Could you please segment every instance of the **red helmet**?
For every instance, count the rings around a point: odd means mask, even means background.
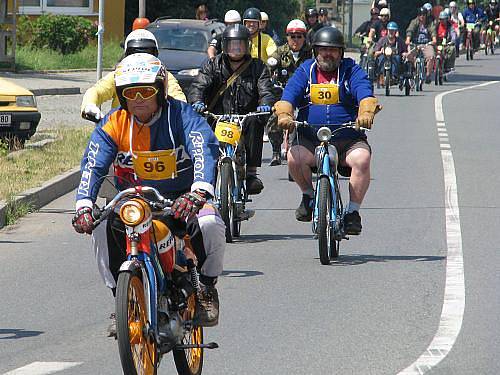
[[[290,21],[286,28],[286,32],[287,34],[292,33],[306,33],[307,29],[305,23],[301,20],[297,19],[293,19],[295,20]]]
[[[146,18],[136,18],[133,23],[132,30],[134,31],[140,29],[145,29],[150,23],[150,21]]]

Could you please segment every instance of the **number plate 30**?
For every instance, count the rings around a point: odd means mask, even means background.
[[[224,122],[220,121],[217,125],[215,129],[215,133],[217,138],[220,142],[228,143],[234,145],[238,143],[241,137],[241,130],[239,126],[234,123]]]

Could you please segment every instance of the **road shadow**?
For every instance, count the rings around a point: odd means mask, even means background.
[[[0,244],[20,244],[33,243],[33,241],[16,241],[4,240],[0,240]]]
[[[244,235],[235,242],[235,244],[239,244],[258,243],[270,241],[292,240],[309,239],[313,239],[312,234],[255,234],[253,235]]]
[[[399,256],[385,255],[359,254],[354,254],[344,255],[340,254],[338,258],[330,263],[330,266],[347,266],[360,265],[368,263],[382,263],[395,261],[414,262],[432,262],[445,260],[447,258],[444,256],[438,256],[416,255],[403,255]]]
[[[71,209],[67,209],[49,208],[42,208],[37,211],[38,213],[51,214],[72,214],[72,216],[75,212],[75,211]]]
[[[20,329],[15,329],[11,328],[13,329],[0,329],[0,340],[20,339],[23,338],[34,337],[40,335],[44,333],[43,331],[35,331]]]
[[[259,271],[241,270],[224,270],[221,275],[221,276],[225,277],[234,278],[242,278],[259,276],[264,275],[264,273]]]

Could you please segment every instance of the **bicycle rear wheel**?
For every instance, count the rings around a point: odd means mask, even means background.
[[[192,348],[186,349],[173,350],[174,361],[179,375],[200,375],[202,372],[204,353],[204,349],[200,348]],[[196,345],[203,344],[203,328],[198,326],[192,326],[190,330],[185,335],[182,341],[182,345],[191,344]],[[193,293],[188,300],[188,306],[183,313],[183,319],[187,321],[193,319],[195,311],[195,296]]]
[[[116,308],[117,338],[122,368],[125,375],[135,375],[139,374],[154,375],[157,373],[157,367],[159,356],[156,343],[153,337],[149,337],[147,332],[149,327],[143,282],[137,273],[123,272],[119,274],[116,292]]]
[[[332,201],[329,178],[326,176],[321,176],[318,185],[318,226],[317,231],[318,235],[319,257],[322,265],[326,265],[330,264],[330,249],[332,242],[335,242],[333,238],[333,229],[331,225],[330,214],[331,213]]]

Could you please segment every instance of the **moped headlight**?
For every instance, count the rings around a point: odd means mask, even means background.
[[[442,51],[443,50],[443,46],[441,45],[440,45],[437,47],[438,51]]]
[[[120,217],[124,224],[130,226],[135,226],[139,224],[143,221],[145,215],[145,211],[143,206],[139,202],[134,200],[130,200],[123,205],[120,210]]]
[[[322,142],[328,142],[331,138],[332,134],[330,129],[327,127],[321,127],[317,132],[317,138]]]
[[[392,55],[393,51],[391,47],[386,47],[384,51],[385,55],[390,56]]]

